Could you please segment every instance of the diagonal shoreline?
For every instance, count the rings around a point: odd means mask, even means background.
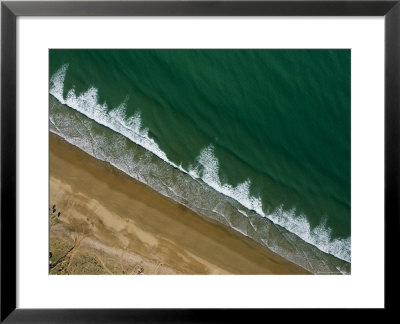
[[[140,266],[144,274],[164,273],[173,274],[299,274],[308,273],[307,271],[248,238],[222,225],[208,221],[187,208],[161,195],[145,185],[131,178],[109,164],[96,159],[54,134],[50,132],[50,205],[55,204],[62,213],[60,217],[50,216],[50,249],[60,246],[71,247],[75,236],[79,235],[81,244],[70,265],[66,267],[72,273],[89,273],[80,266],[89,259],[95,258],[101,273],[132,273],[136,266]]]

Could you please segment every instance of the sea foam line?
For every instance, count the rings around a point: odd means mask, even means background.
[[[284,210],[282,205],[269,214],[264,214],[261,198],[251,196],[250,191],[251,183],[249,179],[236,186],[221,183],[218,173],[219,169],[219,161],[214,153],[214,147],[210,145],[202,149],[196,160],[197,164],[189,167],[186,171],[181,165],[177,165],[168,159],[166,155],[154,140],[148,136],[148,129],[142,127],[141,117],[139,111],[132,117],[126,118],[126,106],[124,102],[116,108],[109,110],[107,104],[99,104],[98,90],[94,87],[90,87],[87,91],[77,96],[74,89],[70,89],[64,99],[64,81],[68,68],[68,64],[64,64],[58,71],[54,73],[50,80],[50,94],[60,102],[78,111],[96,122],[117,132],[156,155],[164,161],[195,179],[201,179],[215,190],[235,200],[248,209],[254,211],[259,215],[267,218],[298,236],[306,242],[315,246],[322,251],[351,263],[351,254],[350,250],[351,244],[350,237],[345,239],[331,239],[331,230],[323,220],[319,226],[312,228],[305,215],[297,215],[296,209]]]
[[[331,234],[332,230],[326,225],[326,219],[323,219],[321,223],[316,227],[312,228],[305,215],[297,215],[296,209],[284,210],[282,205],[275,209],[272,213],[264,214],[261,198],[250,195],[250,189],[251,181],[247,180],[235,187],[228,184],[222,184],[218,175],[219,167],[219,162],[214,153],[214,147],[211,145],[202,150],[197,160],[197,166],[189,168],[189,174],[199,177],[206,183],[217,191],[222,193],[227,196],[232,198],[248,209],[254,211],[261,216],[266,217],[275,223],[295,234],[308,243],[317,247],[322,251],[333,255],[348,262],[352,261],[350,249],[351,243],[350,238],[342,239],[331,239]]]

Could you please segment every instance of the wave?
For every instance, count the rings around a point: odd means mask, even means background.
[[[253,210],[261,216],[266,217],[275,223],[285,228],[295,234],[308,243],[317,247],[322,251],[333,255],[348,262],[352,261],[350,249],[351,243],[350,238],[344,239],[331,239],[331,234],[332,230],[326,225],[326,219],[325,217],[317,227],[312,228],[305,215],[298,214],[295,208],[285,211],[282,204],[271,213],[267,214],[263,210],[261,197],[253,197],[250,193],[251,180],[247,180],[235,187],[228,184],[222,184],[218,175],[219,169],[219,162],[214,153],[214,148],[212,144],[201,151],[197,159],[198,165],[189,169],[189,174],[196,177],[200,178],[210,186],[219,192],[234,199],[249,210]]]
[[[64,64],[50,79],[50,94],[54,96],[58,101],[78,111],[99,123],[121,134],[150,151],[163,160],[184,171],[181,167],[176,165],[168,159],[166,155],[148,135],[148,129],[142,128],[141,118],[139,112],[132,117],[126,118],[126,105],[124,102],[110,111],[106,103],[102,104],[98,104],[98,90],[91,86],[87,91],[77,96],[74,89],[69,90],[64,100],[64,82],[68,67],[68,64]]]
[[[98,123],[118,133],[151,152],[166,163],[197,181],[201,180],[216,191],[238,203],[236,209],[238,214],[246,218],[251,227],[246,227],[235,225],[235,221],[228,221],[229,225],[246,235],[256,239],[279,254],[288,256],[288,251],[281,251],[279,244],[274,243],[263,234],[259,234],[266,230],[256,225],[261,217],[267,219],[289,231],[282,234],[288,242],[294,241],[293,234],[322,251],[347,262],[351,260],[350,246],[351,246],[350,238],[344,239],[331,239],[331,231],[324,220],[318,227],[312,228],[305,215],[298,215],[295,209],[287,210],[281,205],[271,213],[264,213],[261,198],[250,195],[251,182],[249,179],[236,186],[220,182],[219,173],[219,161],[214,152],[214,147],[210,145],[202,149],[194,164],[186,170],[180,165],[173,163],[148,134],[149,130],[143,127],[139,111],[132,117],[126,117],[126,103],[122,103],[117,107],[110,110],[106,103],[99,105],[98,91],[95,87],[91,87],[83,93],[77,96],[74,89],[69,90],[64,99],[64,83],[68,67],[67,63],[51,76],[50,83],[50,94],[62,104],[66,105]],[[299,261],[299,258],[292,255],[289,259],[311,271],[316,269],[312,266],[307,266],[307,261]],[[93,144],[86,144],[84,146],[100,159],[109,161],[98,153],[94,152]],[[164,188],[158,190],[168,194],[168,192],[173,193],[175,187],[164,184]],[[148,179],[143,179],[143,175],[136,171],[135,178],[150,185]],[[132,175],[132,169],[126,161],[122,171]],[[211,211],[215,213],[225,213],[220,211],[217,203]],[[226,224],[227,216],[221,215]],[[120,169],[119,163],[111,163]],[[187,205],[180,192],[181,200]],[[302,250],[304,260],[308,259]],[[179,195],[175,191],[174,195],[179,199]],[[206,209],[204,205],[196,209]],[[54,131],[60,135],[62,132]],[[341,272],[340,267],[335,267]]]

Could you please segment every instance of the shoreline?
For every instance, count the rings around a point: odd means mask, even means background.
[[[50,212],[50,249],[52,253],[50,270],[51,274],[178,274],[305,274],[309,272],[247,237],[223,225],[205,219],[187,208],[156,192],[146,185],[137,181],[105,162],[98,160],[54,134],[49,132],[50,152],[50,206],[56,205],[57,213]]]

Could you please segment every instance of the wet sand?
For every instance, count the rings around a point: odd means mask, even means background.
[[[308,272],[241,234],[223,226],[207,220],[185,207],[161,195],[145,185],[133,179],[107,163],[97,160],[54,134],[50,133],[50,198],[49,207],[50,229],[50,274],[304,274]],[[56,204],[55,213],[51,207]]]

